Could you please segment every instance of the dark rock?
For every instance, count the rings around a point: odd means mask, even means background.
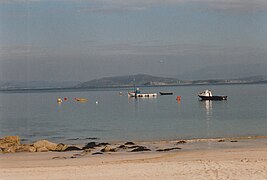
[[[67,149],[68,147],[68,145],[62,143],[58,143],[60,144],[57,144],[55,151],[63,151]]]
[[[69,151],[82,150],[81,148],[74,146],[69,146],[63,151]]]
[[[222,140],[218,140],[218,142],[225,142],[225,140],[221,139]]]
[[[178,144],[185,144],[187,142],[185,140],[181,140],[176,143]]]
[[[130,146],[127,148],[131,149],[140,147],[144,147],[142,146],[134,145],[136,146]]]
[[[236,140],[231,140],[233,141],[229,141],[232,142],[239,142]]]
[[[90,142],[81,149],[85,150],[83,149],[90,149],[88,148],[94,149],[96,146],[97,148],[97,146],[96,142]]]
[[[140,146],[136,148],[131,151],[131,152],[135,152],[146,151],[151,151],[151,150],[143,146]]]
[[[127,149],[127,146],[123,145],[121,145],[117,148],[123,149]]]
[[[92,153],[92,155],[99,155],[104,153],[101,152],[94,152],[96,153]]]
[[[165,151],[169,151],[174,150],[181,149],[183,148],[176,147],[175,148],[171,148],[161,149],[156,150],[160,152]]]
[[[131,142],[126,142],[125,145],[135,145],[135,143]]]
[[[83,151],[85,149],[91,149],[89,148],[94,149],[96,147],[98,147],[110,145],[109,143],[98,143],[98,144],[95,142],[91,142],[89,143],[83,147]]]
[[[81,154],[74,154],[70,157],[73,158],[81,157],[83,155]]]

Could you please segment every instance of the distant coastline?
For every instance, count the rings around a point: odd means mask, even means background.
[[[94,90],[113,89],[132,89],[133,85],[108,85],[106,86],[102,85],[104,86],[100,86],[80,87],[46,87],[26,88],[15,87],[9,88],[0,88],[0,92],[22,92],[27,93],[27,92],[31,93],[32,92],[49,91],[53,92],[58,91],[83,91]],[[228,85],[257,84],[267,84],[267,81],[241,81],[243,82],[225,80],[223,81],[223,80],[216,82],[209,82],[214,80],[201,80],[199,81],[193,81],[190,83],[169,84],[153,85],[138,85],[138,87],[164,87],[183,86],[190,86],[217,85]]]

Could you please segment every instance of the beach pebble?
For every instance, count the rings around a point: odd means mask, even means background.
[[[178,150],[183,148],[174,147],[174,148],[158,149],[159,150],[155,150],[159,152],[165,151]]]
[[[246,159],[241,159],[241,162],[249,162],[249,159],[245,158]]]
[[[82,154],[74,154],[70,157],[73,158],[75,158],[83,156]]]
[[[116,152],[116,148],[113,148],[109,146],[104,147],[106,148],[101,149],[101,152]]]
[[[63,156],[57,156],[55,157],[51,158],[53,159],[67,159],[67,157]]]
[[[79,150],[77,151],[82,150],[81,148],[74,146],[69,146],[63,151],[74,151]]]
[[[92,151],[89,149],[86,149],[82,152],[84,153],[88,153]]]

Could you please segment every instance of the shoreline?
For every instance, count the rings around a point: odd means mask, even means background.
[[[267,179],[267,138],[264,136],[256,137],[246,138],[215,139],[188,140],[183,143],[183,140],[167,141],[133,142],[138,146],[144,146],[150,149],[151,151],[132,152],[127,150],[119,150],[115,152],[109,151],[99,154],[91,155],[95,152],[100,152],[103,147],[98,147],[89,151],[45,152],[36,152],[32,153],[26,152],[0,154],[0,173],[1,179],[71,179],[113,179],[117,178],[130,179],[219,179]],[[108,146],[112,148],[123,144],[121,143],[112,143]],[[160,149],[170,149],[167,151],[156,151]],[[129,147],[134,145],[127,145]]]
[[[131,140],[130,141],[142,143],[159,142],[173,142],[177,141],[182,140],[189,142],[202,142],[213,141],[224,140],[226,141],[233,140],[260,139],[267,139],[267,135],[253,135],[249,136],[233,136],[206,138],[172,138],[168,139],[144,140]],[[82,146],[83,145],[86,143],[94,141],[97,142],[102,142],[117,143],[121,143],[129,141],[129,140],[107,140],[95,137],[89,137],[87,138],[72,138],[66,139],[62,141],[58,140],[54,141],[57,143],[66,143],[66,144]],[[29,139],[21,138],[21,142],[24,143],[32,143],[39,140],[43,140],[44,139],[39,139],[34,141]],[[55,142],[51,139],[45,139],[53,142]]]
[[[103,147],[109,146],[114,148],[125,145],[128,143],[131,143],[127,145],[135,145],[137,146],[142,145],[151,147],[152,146],[159,146],[152,148],[154,151],[164,146],[174,146],[187,144],[185,145],[191,145],[192,150],[201,144],[205,144],[214,145],[214,148],[218,147],[223,148],[218,144],[228,144],[231,142],[240,142],[238,143],[240,146],[241,142],[247,146],[251,145],[250,141],[254,144],[257,142],[262,142],[262,141],[267,143],[267,136],[251,136],[229,137],[203,138],[181,139],[159,140],[148,140],[126,141],[103,141],[97,138],[87,138],[86,142],[85,139],[73,138],[72,143],[57,143],[45,139],[41,139],[36,141],[26,141],[18,136],[7,136],[0,139],[0,154],[10,153],[27,152],[29,151],[20,151],[8,152],[2,151],[8,147],[12,147],[18,148],[18,146],[33,146],[37,143],[42,143],[37,146],[56,146],[61,145],[59,146],[65,146],[59,149],[48,149],[48,151],[54,151],[63,152],[67,147],[76,147],[80,150],[84,150],[88,148],[92,150],[97,147],[99,151]],[[73,148],[72,149],[67,151],[73,151]],[[9,138],[6,141],[5,138]],[[33,150],[28,152],[34,152]],[[46,152],[45,150],[40,152]],[[38,152],[40,151],[35,151]]]

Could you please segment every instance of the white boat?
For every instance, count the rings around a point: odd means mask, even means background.
[[[132,92],[128,92],[128,97],[139,98],[153,98],[157,97],[157,93],[141,93],[138,87],[136,90]]]
[[[227,96],[214,96],[210,90],[205,90],[205,91],[198,94],[198,95],[201,99],[202,100],[220,100],[218,101],[223,100],[227,100]]]

